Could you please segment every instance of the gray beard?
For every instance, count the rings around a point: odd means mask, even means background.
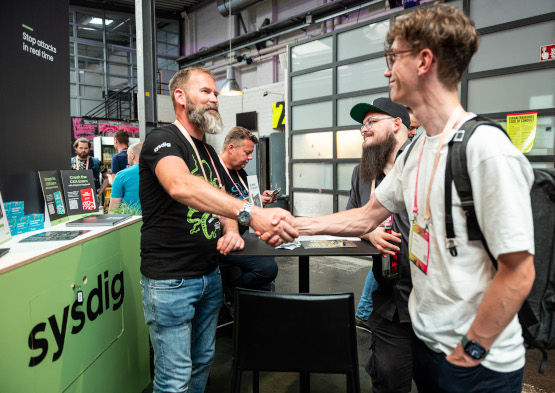
[[[222,120],[216,105],[208,104],[204,106],[196,105],[188,106],[187,112],[188,118],[194,126],[200,129],[204,132],[208,134],[217,134],[221,132],[223,128]],[[215,109],[216,113],[209,111],[209,109]]]
[[[363,145],[363,152],[361,158],[359,172],[359,179],[363,182],[369,182],[377,178],[382,175],[389,156],[396,146],[396,140],[392,131],[384,141],[376,145],[367,146]]]

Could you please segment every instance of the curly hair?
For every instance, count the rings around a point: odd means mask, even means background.
[[[437,60],[440,83],[449,88],[455,88],[460,80],[472,57],[479,47],[479,35],[474,26],[473,22],[460,10],[452,6],[437,2],[428,7],[421,7],[397,18],[392,24],[386,38],[387,47],[390,48],[396,38],[405,42],[413,49],[421,50],[427,48],[431,50]]]

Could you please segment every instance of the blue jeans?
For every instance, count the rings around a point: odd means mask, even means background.
[[[273,257],[246,257],[225,255],[220,255],[220,263],[222,267],[238,267],[241,271],[241,275],[229,281],[230,293],[225,292],[227,296],[232,293],[233,289],[237,287],[249,289],[253,289],[270,291],[272,282],[277,277],[278,271],[278,266]]]
[[[368,320],[373,308],[372,293],[378,288],[378,284],[373,274],[372,268],[368,274],[366,280],[360,299],[355,316],[364,321]]]
[[[445,354],[435,352],[430,349],[412,333],[411,338],[413,361],[413,376],[419,392],[432,393],[520,393],[522,389],[523,373],[524,368],[511,372],[498,372],[488,369],[480,364],[473,367],[461,367],[448,362]]]
[[[222,289],[220,272],[218,268],[212,272],[199,278],[156,280],[142,276],[141,281],[144,313],[154,351],[155,376],[153,383],[153,393],[168,393],[181,392],[199,393],[204,392],[215,351],[215,335],[219,310],[222,304]]]

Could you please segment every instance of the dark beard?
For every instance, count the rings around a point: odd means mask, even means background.
[[[396,146],[396,140],[392,131],[384,141],[378,144],[375,144],[368,146],[363,145],[363,151],[360,163],[359,178],[362,182],[369,182],[381,176],[386,165],[388,157]]]
[[[216,134],[221,132],[223,126],[221,117],[218,111],[217,105],[213,104],[207,104],[203,106],[201,105],[191,104],[187,109],[187,113],[188,117],[192,124],[201,130],[209,134]],[[213,108],[216,112],[209,111]]]

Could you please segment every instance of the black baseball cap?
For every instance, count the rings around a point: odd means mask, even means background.
[[[410,116],[408,110],[403,106],[392,101],[389,98],[381,97],[375,99],[372,104],[364,103],[358,103],[350,110],[350,116],[356,121],[362,124],[365,116],[370,112],[377,112],[389,115],[395,118],[399,117],[407,128],[410,127]]]

